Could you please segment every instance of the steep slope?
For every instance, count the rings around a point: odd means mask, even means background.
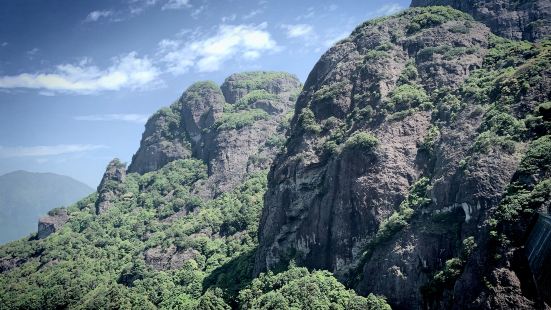
[[[204,161],[208,165],[209,177],[197,190],[203,197],[213,197],[234,187],[249,173],[253,173],[267,168],[284,140],[285,122],[289,119],[295,99],[301,88],[301,83],[292,75],[279,72],[248,72],[231,75],[220,87],[211,82],[199,82],[191,86],[176,103],[156,113],[147,123],[140,147],[129,166],[129,172],[143,173],[155,170],[176,159],[195,157]]]
[[[0,244],[17,239],[36,231],[36,227],[39,217],[46,214],[50,210],[57,207],[66,206],[91,193],[93,189],[86,185],[69,177],[50,173],[35,173],[24,171],[16,171],[0,176]]]
[[[547,0],[530,0],[526,1],[508,0],[463,0],[459,1],[455,0],[412,0],[411,7],[426,6],[447,5],[467,13],[488,26],[492,31],[501,36],[510,39],[535,41],[547,37],[551,31],[551,1]]]
[[[543,307],[522,252],[536,210],[549,212],[549,162],[546,156],[551,151],[549,143],[550,58],[548,41],[536,44],[509,41],[491,34],[489,29],[466,14],[447,7],[412,8],[395,16],[366,22],[323,55],[310,74],[298,101],[285,151],[277,157],[271,170],[259,232],[260,245],[256,255],[256,272],[285,267],[291,259],[301,266],[329,270],[362,294],[373,293],[385,295],[394,308],[525,308]]]
[[[328,272],[310,272],[302,268],[292,267],[286,272],[276,276],[270,273],[252,282],[258,223],[266,186],[266,170],[276,152],[280,150],[288,124],[288,111],[293,111],[291,96],[299,91],[300,83],[289,74],[260,72],[236,74],[227,79],[221,90],[212,83],[197,83],[186,91],[179,102],[155,114],[148,123],[142,144],[129,171],[117,158],[109,163],[96,193],[67,208],[51,212],[37,238],[16,241],[0,248],[0,309],[223,309],[236,308],[261,309],[276,305],[309,305],[317,309],[390,309],[383,298],[372,295],[363,298],[340,283]],[[230,101],[219,109],[223,92]],[[311,294],[304,294],[303,285],[312,288]]]

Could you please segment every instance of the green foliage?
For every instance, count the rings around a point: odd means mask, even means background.
[[[378,139],[369,133],[360,131],[356,131],[345,142],[344,148],[348,150],[357,150],[361,151],[372,152],[378,144]]]
[[[287,271],[277,274],[270,272],[261,275],[252,281],[250,285],[239,293],[239,301],[242,309],[310,309],[314,310],[333,309],[374,309],[391,309],[383,298],[370,294],[367,298],[356,295],[352,290],[348,290],[327,271],[318,271],[310,272],[305,268],[300,268],[292,266]]]
[[[418,75],[417,66],[416,68],[415,62],[411,61],[410,61],[408,62],[407,62],[403,71],[402,71],[398,80],[399,85],[411,83],[417,79]]]
[[[419,146],[419,148],[426,151],[430,154],[434,154],[434,148],[437,141],[439,139],[440,133],[438,126],[434,125],[432,125],[428,130],[422,142]]]
[[[453,25],[448,28],[448,31],[455,33],[466,34],[470,32],[470,28],[466,22],[464,23],[460,23]]]
[[[518,171],[525,175],[532,175],[537,173],[540,171],[545,171],[549,170],[549,166],[551,162],[551,135],[546,135],[535,140],[531,143],[526,152],[523,159],[520,164]]]
[[[518,141],[524,136],[526,129],[523,121],[519,120],[514,117],[509,113],[500,111],[497,107],[488,112],[485,116],[484,122],[481,126],[481,131],[490,131],[500,136],[507,136]]]
[[[341,82],[336,82],[329,85],[324,85],[318,90],[314,93],[313,100],[318,101],[324,100],[327,99],[336,98],[339,94],[343,92],[343,90],[347,84],[346,80]]]
[[[250,253],[256,247],[256,234],[266,186],[266,173],[255,174],[233,191],[227,192],[212,200],[205,202],[191,193],[192,186],[206,178],[206,165],[200,161],[188,159],[171,162],[159,170],[142,175],[129,174],[122,185],[126,194],[115,198],[109,210],[99,215],[95,215],[93,205],[96,195],[92,195],[86,199],[68,208],[70,220],[61,230],[42,240],[22,240],[0,247],[0,253],[3,259],[18,259],[22,265],[0,275],[0,292],[2,307],[10,309],[51,309],[66,308],[89,309],[196,309],[200,303],[205,306],[224,306],[219,297],[213,299],[210,293],[199,300],[206,288],[203,283],[206,277],[234,258]],[[171,248],[179,252],[192,253],[179,269],[161,271],[154,269],[142,260],[147,249],[156,249],[160,252]],[[242,284],[230,281],[232,273],[228,272],[229,276],[217,275],[217,280],[209,284],[226,282],[226,289],[236,295]],[[242,278],[250,274],[250,268],[232,268]],[[177,217],[172,217],[175,212],[183,212]],[[173,255],[167,252],[169,259]]]
[[[264,110],[258,109],[252,109],[248,110],[244,110],[233,112],[224,112],[221,118],[215,122],[214,127],[219,130],[228,130],[239,129],[251,125],[255,122],[259,120],[265,120],[269,118],[269,116]]]
[[[244,109],[248,108],[254,103],[261,100],[277,100],[278,98],[277,96],[263,89],[257,89],[259,90],[254,90],[248,93],[244,97],[237,101],[236,106],[240,109]]]
[[[200,299],[196,309],[199,310],[231,310],[230,306],[226,304],[223,298],[223,292],[219,289],[214,289],[212,290],[208,290]]]
[[[461,274],[468,259],[477,246],[474,237],[471,236],[463,240],[460,255],[459,257],[454,257],[446,261],[442,269],[436,272],[431,280],[420,289],[426,300],[433,300],[442,294],[445,289],[452,289],[455,282]]]
[[[174,108],[175,106],[160,108],[148,121],[148,123],[153,122],[156,124],[156,127],[159,131],[160,136],[168,140],[173,140],[183,138],[182,133],[179,131],[181,118],[180,114],[176,108]]]
[[[449,7],[437,6],[433,6],[431,7],[423,8],[423,10],[417,10],[422,13],[413,16],[409,25],[408,26],[407,31],[410,35],[421,30],[437,26],[449,21],[462,20],[472,20],[472,17],[466,14],[456,10]]]
[[[252,72],[245,72],[232,75],[230,78],[234,79],[234,87],[246,89],[250,91],[251,90],[266,89],[271,82],[276,79],[280,79],[291,78],[295,79],[295,77],[285,72],[277,72],[256,71]]]
[[[472,150],[474,152],[487,154],[491,150],[497,147],[511,154],[515,152],[515,141],[509,137],[505,136],[500,136],[494,133],[489,131],[485,131],[478,136],[475,141],[473,145]]]
[[[421,86],[414,84],[404,84],[395,88],[389,95],[390,99],[388,103],[388,111],[398,111],[407,110],[411,108],[415,108],[421,106],[430,105],[430,99],[423,88]]]
[[[314,114],[310,108],[306,107],[304,108],[303,108],[299,117],[299,123],[300,123],[302,128],[303,128],[308,132],[315,134],[317,134],[321,132],[321,127],[317,122]]]

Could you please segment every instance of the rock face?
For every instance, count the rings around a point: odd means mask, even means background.
[[[124,180],[126,176],[126,168],[125,164],[121,163],[119,159],[113,159],[108,165],[101,181],[97,189],[98,197],[96,201],[95,206],[96,214],[100,214],[105,211],[110,207],[111,200],[124,193],[120,190],[120,185]]]
[[[503,196],[517,170],[525,145],[523,138],[512,138],[496,127],[494,115],[513,120],[526,118],[549,98],[548,62],[531,71],[532,77],[540,76],[524,91],[500,94],[503,68],[510,67],[515,80],[522,80],[529,68],[515,71],[525,60],[517,62],[507,58],[512,51],[501,45],[510,42],[491,36],[489,28],[457,10],[441,7],[413,8],[393,17],[367,22],[323,55],[310,74],[297,102],[285,151],[277,156],[272,167],[259,232],[259,247],[256,258],[256,272],[285,267],[292,261],[310,268],[330,270],[361,294],[375,293],[386,296],[395,309],[448,308],[494,308],[504,304],[526,309],[539,307],[537,293],[525,293],[524,288],[534,284],[520,269],[526,264],[505,254],[498,263],[492,260],[490,235]],[[529,229],[525,226],[517,229],[519,241]],[[496,102],[508,102],[504,107]],[[523,223],[531,222],[528,216]]]
[[[494,32],[499,35],[510,39],[535,41],[545,37],[551,32],[551,1],[547,0],[530,0],[526,1],[506,0],[464,0],[460,1],[448,0],[412,0],[411,7],[426,6],[447,5],[472,15],[475,19],[484,23]]]
[[[285,127],[280,125],[292,110],[296,96],[301,88],[301,84],[296,77],[286,73],[274,72],[249,72],[231,75],[219,88],[214,82],[198,82],[189,87],[176,103],[159,111],[147,122],[139,150],[134,156],[128,171],[142,173],[155,170],[174,160],[190,157],[201,159],[208,165],[209,179],[197,187],[196,192],[204,197],[211,197],[228,190],[239,184],[245,175],[268,168],[284,140]]]
[[[38,230],[37,239],[43,239],[60,229],[69,219],[66,209],[55,209],[50,211],[48,215],[40,218],[38,222]]]

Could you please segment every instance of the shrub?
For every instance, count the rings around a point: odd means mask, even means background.
[[[407,33],[412,34],[422,29],[433,27],[437,26],[449,21],[463,19],[472,20],[472,17],[466,14],[456,10],[449,7],[438,6],[434,6],[416,10],[414,14],[418,13],[412,17],[410,23],[407,28]]]
[[[346,140],[344,148],[351,150],[358,150],[367,151],[372,152],[378,143],[378,139],[372,135],[366,132],[358,131],[354,133]]]
[[[254,90],[250,92],[242,98],[241,99],[237,101],[236,106],[240,109],[245,109],[250,107],[250,105],[258,101],[263,100],[277,100],[278,98],[277,96],[262,89],[260,90]]]
[[[287,78],[296,78],[291,74],[284,72],[252,71],[254,72],[246,72],[235,74],[229,77],[226,81],[227,82],[229,78],[234,80],[233,86],[236,88],[241,88],[249,90],[262,89],[266,89],[271,82],[276,79]]]
[[[481,130],[486,131],[490,131],[500,136],[509,136],[515,139],[520,139],[524,136],[526,129],[523,121],[517,119],[507,112],[503,112],[496,108],[494,108],[487,113],[483,122],[481,126]]]
[[[389,107],[391,111],[396,111],[405,110],[417,107],[425,104],[430,103],[430,99],[423,88],[421,86],[414,84],[405,84],[397,87],[390,93]]]
[[[252,281],[250,285],[239,293],[239,302],[242,309],[298,309],[315,310],[344,309],[390,310],[390,307],[383,298],[371,294],[367,297],[358,296],[351,290],[347,289],[333,277],[329,271],[318,271],[310,272],[305,268],[291,266],[288,270],[278,274],[270,272],[261,275]]]
[[[318,90],[314,93],[313,100],[318,101],[331,98],[336,98],[339,93],[342,93],[343,89],[347,84],[346,80],[341,82],[339,82],[333,83],[329,85],[324,85]]]
[[[302,127],[303,128],[307,131],[312,133],[317,134],[321,132],[321,127],[317,122],[314,114],[310,108],[306,107],[301,111],[300,117],[299,115],[299,121]]]
[[[418,76],[417,66],[416,68],[415,62],[411,61],[410,61],[408,62],[407,62],[403,71],[402,71],[398,80],[398,84],[406,84],[416,80]]]
[[[220,119],[215,122],[214,127],[219,130],[226,130],[239,129],[251,125],[255,122],[259,120],[265,120],[269,118],[269,115],[264,111],[260,109],[253,109],[249,110],[245,110],[234,112],[225,112]]]
[[[472,150],[475,152],[483,153],[487,154],[489,151],[495,147],[498,147],[507,152],[511,154],[515,152],[515,141],[510,138],[511,137],[505,136],[500,136],[490,131],[485,131],[478,136],[475,141],[473,145]]]

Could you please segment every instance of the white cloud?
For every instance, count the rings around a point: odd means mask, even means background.
[[[9,43],[7,42],[2,42],[1,45],[1,47],[5,47],[9,45]]]
[[[162,6],[162,10],[178,9],[188,8],[192,6],[189,4],[189,0],[170,0]]]
[[[159,44],[159,53],[162,60],[166,65],[166,70],[176,75],[182,74],[193,68],[200,72],[209,72],[218,70],[223,63],[228,60],[233,58],[254,59],[259,58],[263,52],[268,52],[277,48],[277,44],[272,38],[269,32],[264,29],[268,26],[264,23],[257,26],[247,25],[221,25],[215,35],[204,39],[186,40],[179,41],[171,40],[162,40]]]
[[[115,13],[112,11],[107,10],[104,10],[100,11],[93,11],[88,14],[84,21],[85,22],[95,22],[102,18],[106,18],[111,16]]]
[[[247,14],[243,16],[242,15],[242,19],[246,20],[252,18],[257,15],[258,15],[263,12],[261,9],[256,9],[258,10],[253,10],[251,11]]]
[[[103,145],[81,144],[59,144],[61,145],[41,146],[27,146],[5,147],[0,146],[0,158],[27,157],[52,156],[65,154],[72,153],[77,153],[95,150],[105,148],[107,147]]]
[[[77,116],[73,119],[83,121],[121,121],[134,123],[143,124],[147,121],[149,116],[144,114],[102,114],[100,115],[91,115]]]
[[[22,73],[18,75],[6,76],[0,76],[0,87],[5,89],[22,88],[37,89],[64,92],[70,92],[86,94],[109,90],[118,90],[123,88],[142,89],[156,85],[161,82],[157,79],[160,73],[148,58],[138,58],[136,52],[132,52],[126,55],[114,58],[111,66],[105,69],[101,70],[97,66],[91,65],[89,60],[85,60],[76,65],[72,64],[66,64],[58,65],[53,73]]]
[[[237,15],[236,14],[232,14],[232,15],[222,17],[221,19],[222,23],[225,23],[233,21],[237,18]]]
[[[203,5],[193,10],[190,14],[192,18],[197,19],[200,14],[206,9],[206,6]]]
[[[314,28],[310,25],[305,24],[301,24],[289,25],[285,24],[281,26],[282,28],[287,30],[287,37],[292,38],[303,37],[307,36],[312,33],[313,29]]]
[[[34,57],[38,54],[39,50],[38,48],[34,48],[26,52],[28,58],[30,59],[34,59]]]
[[[391,15],[396,13],[403,9],[403,8],[400,4],[394,3],[390,3],[392,4],[386,4],[381,7],[377,10],[375,11],[376,15],[381,16]]]
[[[314,7],[309,7],[306,13],[298,16],[295,18],[297,21],[306,19],[310,19],[314,17],[316,15]]]

